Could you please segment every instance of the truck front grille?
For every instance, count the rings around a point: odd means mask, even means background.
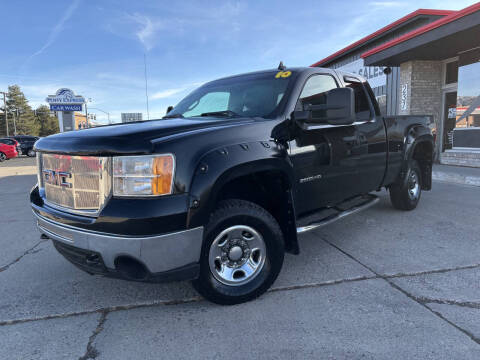
[[[39,175],[40,187],[44,189],[45,193],[45,199],[48,203],[69,209],[95,212],[102,208],[111,191],[111,159],[107,157],[75,156],[52,154],[41,154],[41,159],[39,162]]]

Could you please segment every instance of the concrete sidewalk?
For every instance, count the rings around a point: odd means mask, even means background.
[[[456,184],[471,185],[476,186],[480,186],[480,168],[474,168],[458,166],[436,164],[433,167],[433,172],[432,174],[433,180],[438,181]]]

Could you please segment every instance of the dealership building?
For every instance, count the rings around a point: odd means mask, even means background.
[[[334,68],[356,73],[367,78],[385,115],[433,115],[434,122],[431,126],[436,138],[435,158],[445,164],[473,166],[480,167],[480,2],[459,11],[420,9],[411,13],[319,61],[311,66]]]

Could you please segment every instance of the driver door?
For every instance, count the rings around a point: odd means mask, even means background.
[[[321,125],[312,130],[298,130],[296,138],[290,142],[290,155],[294,168],[296,184],[296,211],[299,216],[307,215],[323,207],[333,205],[345,199],[355,195],[356,168],[358,164],[352,160],[352,147],[357,143],[356,139],[357,133],[354,125],[343,126]],[[308,104],[315,105],[326,104],[326,92],[338,87],[337,81],[331,74],[316,74],[307,79],[296,106],[296,110],[303,110],[304,105]]]

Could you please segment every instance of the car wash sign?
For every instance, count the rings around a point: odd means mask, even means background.
[[[85,98],[83,96],[75,95],[73,91],[67,88],[62,88],[57,91],[55,95],[49,95],[46,99],[47,103],[50,103],[50,111],[82,111],[82,106],[85,102]]]
[[[341,70],[357,74],[367,79],[371,87],[374,88],[381,86],[386,85],[386,76],[383,71],[385,67],[373,66],[364,66],[364,59],[359,59],[355,61],[345,65],[338,68],[338,70]]]

